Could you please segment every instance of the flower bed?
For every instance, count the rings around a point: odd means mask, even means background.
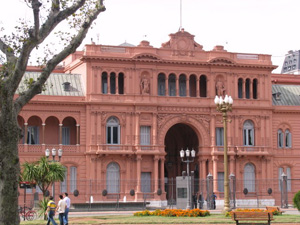
[[[243,209],[237,208],[239,209],[235,209],[234,211],[245,212],[272,212],[273,215],[281,215],[283,214],[279,211],[275,209],[273,210],[257,209]],[[227,212],[226,215],[226,217],[231,217],[231,215],[233,211],[229,212]]]
[[[210,214],[210,212],[206,210],[194,209],[190,210],[174,209],[170,209],[160,210],[158,209],[152,212],[148,210],[146,210],[139,212],[134,213],[134,216],[157,216],[174,217],[200,217],[209,216]]]

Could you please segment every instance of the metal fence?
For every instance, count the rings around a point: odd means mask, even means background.
[[[160,199],[167,202],[167,207],[171,208],[176,207],[177,186],[176,182],[176,178],[172,179],[173,178],[162,181],[164,182],[151,180],[147,182],[142,182],[135,180],[121,180],[108,182],[104,180],[77,180],[74,187],[74,182],[68,181],[63,186],[58,182],[55,183],[55,188],[50,188],[50,194],[55,195],[57,200],[60,193],[68,192],[73,202],[89,204],[100,202],[116,202],[114,203],[135,201],[144,202]],[[230,208],[243,207],[264,207],[264,201],[273,203],[274,204],[286,208],[292,205],[293,196],[300,190],[300,179],[289,179],[285,176],[281,179],[273,179],[263,180],[259,179],[253,180],[237,180],[234,176],[230,176],[229,183]],[[204,179],[196,179],[192,177],[191,182],[191,199],[197,199],[197,205],[204,208],[213,209],[214,199],[213,195],[217,195],[217,200],[223,200],[224,196],[223,188],[224,180],[220,179],[214,179],[211,175]],[[20,197],[19,199],[20,205],[23,205],[23,201],[26,201],[26,205],[31,206],[36,202],[42,198],[42,193],[36,194],[37,189],[26,190],[26,200],[24,196],[25,189],[19,189]],[[252,202],[249,205],[241,204],[241,202]],[[76,189],[78,196],[74,195]],[[68,184],[73,184],[72,187]]]

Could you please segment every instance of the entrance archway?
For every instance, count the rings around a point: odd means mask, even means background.
[[[197,152],[199,144],[198,136],[197,135],[193,128],[188,125],[181,123],[179,123],[172,126],[168,131],[165,137],[164,144],[165,142],[165,152],[167,153],[165,163],[165,175],[164,173],[165,181],[165,189],[167,196],[167,200],[174,200],[176,195],[175,188],[176,190],[176,177],[182,175],[182,171],[186,171],[186,163],[182,163],[179,153],[181,149],[193,149]],[[190,171],[194,171],[194,176],[196,179],[199,178],[199,170],[196,158],[194,162],[190,163]]]

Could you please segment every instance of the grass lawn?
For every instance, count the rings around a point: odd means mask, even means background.
[[[210,216],[204,217],[173,217],[151,216],[139,217],[128,215],[115,215],[99,216],[77,217],[69,217],[69,224],[77,225],[82,224],[218,224],[222,223],[231,224],[236,224],[231,218],[227,218],[222,214],[211,214]],[[274,216],[274,221],[273,219],[272,224],[281,223],[296,223],[300,221],[300,215],[282,215],[280,216]],[[21,224],[36,225],[43,225],[47,222],[43,220],[36,220],[34,221],[29,221],[21,222]],[[56,220],[59,225],[58,218]]]

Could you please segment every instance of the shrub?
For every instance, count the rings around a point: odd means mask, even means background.
[[[158,209],[152,212],[151,212],[147,210],[139,212],[134,213],[134,216],[156,216],[175,217],[200,217],[209,216],[210,214],[210,212],[206,210],[195,209],[189,210],[174,209],[170,209],[160,210]]]
[[[294,207],[298,209],[299,212],[300,210],[300,191],[298,191],[295,195],[293,199],[293,201]]]

